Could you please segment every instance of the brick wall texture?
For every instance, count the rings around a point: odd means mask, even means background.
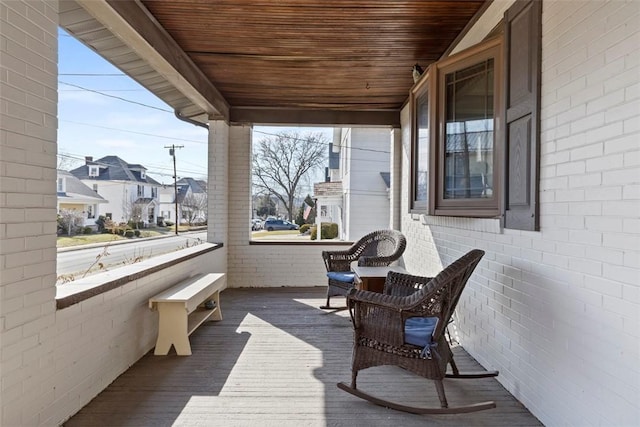
[[[408,191],[402,191],[402,228],[409,241],[406,258],[408,270],[431,275],[473,247],[487,251],[460,301],[455,332],[466,349],[487,368],[500,370],[500,382],[546,425],[640,425],[640,268],[640,1],[543,1],[543,17],[541,144],[541,232],[501,231],[495,220],[435,218],[408,214]],[[403,132],[403,185],[408,185],[410,133]],[[409,111],[406,107],[402,114],[403,130],[410,125]]]

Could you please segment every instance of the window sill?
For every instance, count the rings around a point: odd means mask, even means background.
[[[441,216],[432,216],[423,214],[419,216],[421,224],[431,226],[439,226],[472,231],[486,232],[496,234],[502,234],[502,229],[499,218],[481,218],[463,217]]]

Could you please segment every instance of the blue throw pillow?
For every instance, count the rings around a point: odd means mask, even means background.
[[[328,272],[326,276],[330,279],[348,283],[353,283],[355,274],[352,272]]]
[[[422,356],[431,359],[431,352],[434,351],[437,344],[432,342],[432,335],[437,325],[438,321],[438,317],[413,317],[407,319],[405,323],[405,343],[423,347],[423,351]]]

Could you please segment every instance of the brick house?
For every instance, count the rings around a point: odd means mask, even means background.
[[[213,19],[230,19],[222,9],[200,11],[168,24],[156,16],[170,16],[170,2],[4,0],[0,2],[1,161],[0,230],[0,346],[2,357],[1,425],[61,425],[153,347],[157,327],[146,305],[149,296],[196,272],[227,272],[229,287],[323,286],[326,282],[320,252],[333,245],[250,245],[251,129],[253,123],[388,127],[392,135],[390,225],[407,235],[406,268],[415,274],[432,275],[471,247],[487,252],[459,302],[456,323],[458,341],[481,365],[501,371],[498,380],[545,425],[638,425],[640,421],[640,238],[640,3],[636,1],[576,1],[410,2],[388,5],[394,15],[382,38],[377,19],[373,38],[355,44],[366,70],[357,69],[357,78],[375,70],[373,45],[404,33],[393,31],[430,20],[428,12],[415,19],[401,13],[410,7],[428,10],[433,4],[445,18],[430,21],[439,35],[419,42],[429,47],[431,65],[417,84],[399,82],[402,98],[388,109],[381,109],[375,91],[393,89],[395,57],[386,59],[385,78],[358,81],[348,87],[334,85],[324,99],[321,83],[347,73],[323,66],[315,79],[308,73],[275,74],[267,92],[259,92],[261,78],[241,78],[219,66],[208,68],[186,43],[200,42],[190,30],[204,33],[203,50],[224,27],[210,24]],[[165,99],[182,116],[209,126],[209,243],[150,263],[137,265],[102,283],[76,281],[73,287],[55,287],[56,133],[57,96],[56,45],[58,23]],[[498,157],[454,142],[473,131],[494,136]],[[272,108],[299,74],[305,74],[297,104]],[[445,95],[448,84],[473,120],[449,121],[462,117]],[[253,5],[241,13],[262,23],[269,7]],[[421,48],[408,39],[395,39],[393,55]],[[231,85],[225,98],[209,73],[220,72]],[[492,191],[468,191],[483,173]],[[471,74],[485,80],[470,91],[463,79]],[[271,75],[267,69],[238,62],[245,71]],[[504,88],[512,98],[487,94],[488,87]],[[249,80],[253,89],[246,91],[255,104],[238,102]],[[296,53],[285,47],[270,65],[285,63],[283,55]],[[295,27],[293,43],[314,28]],[[222,37],[226,48],[248,37]],[[369,16],[366,2],[350,19]],[[362,101],[355,106],[343,102],[353,92]],[[415,39],[430,28],[407,31]],[[410,73],[412,57],[398,66]],[[259,39],[266,43],[271,35],[261,30]],[[347,35],[339,44],[343,49],[351,39]],[[345,62],[354,67],[353,54]]]

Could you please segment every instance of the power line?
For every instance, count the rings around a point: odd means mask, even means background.
[[[67,158],[80,161],[85,161],[85,158],[78,154],[68,153],[58,153],[57,155],[58,157]],[[155,170],[151,169],[147,169],[150,174],[162,176],[169,176],[173,177],[173,174],[169,173],[165,173]],[[180,169],[179,171],[182,175],[186,175],[190,174],[199,175],[205,173],[201,171],[195,171]],[[172,170],[169,168],[151,164],[152,168],[163,170]],[[93,162],[103,166],[111,166],[108,164],[99,162],[98,160]],[[198,166],[197,164],[193,166]]]
[[[96,125],[92,124],[73,121],[69,120],[59,119],[59,121],[64,122],[80,125],[99,128],[103,129],[135,134],[152,137],[172,140],[179,141],[190,142],[207,145],[207,142],[198,141],[194,140],[190,140],[182,138],[169,137],[161,135],[145,133],[116,128]]]
[[[121,101],[156,110],[173,114],[173,111],[153,106],[124,98],[117,96],[108,94],[95,90],[90,89],[77,85],[61,81],[59,83],[73,87],[93,93],[95,93],[107,97],[119,100]]]
[[[92,77],[96,76],[103,77],[130,77],[126,74],[122,73],[60,73],[57,75],[62,76],[83,76]]]
[[[296,141],[301,142],[326,145],[328,148],[329,143],[318,142],[314,141],[310,141],[309,139],[301,138],[294,137],[283,134],[277,134],[261,131],[254,130],[254,132],[270,136],[278,137],[292,140]],[[355,150],[372,152],[376,152],[390,154],[390,151],[363,148],[355,147],[351,147],[351,150]]]

